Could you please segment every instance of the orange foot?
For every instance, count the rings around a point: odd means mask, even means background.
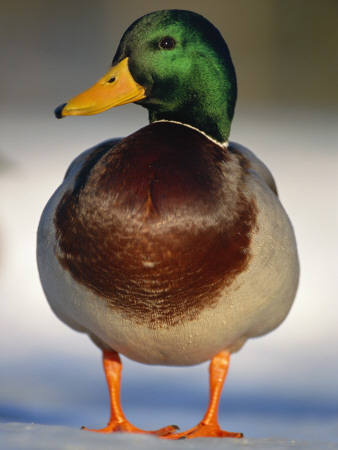
[[[180,428],[175,425],[164,427],[158,430],[152,431],[146,431],[138,428],[134,426],[126,420],[121,422],[110,422],[105,428],[99,429],[89,429],[85,427],[82,427],[83,430],[100,433],[110,433],[117,432],[132,433],[151,434],[159,437],[163,437],[168,436],[175,432]]]
[[[181,433],[171,434],[167,436],[159,436],[168,439],[186,439],[202,437],[236,438],[243,438],[243,433],[233,433],[222,430],[219,425],[217,419],[218,406],[221,393],[228,369],[230,354],[224,350],[214,357],[211,361],[209,369],[210,395],[208,408],[203,419],[196,427]]]
[[[242,438],[244,434],[240,433],[230,432],[222,430],[218,424],[206,424],[201,421],[198,425],[184,432],[169,435],[159,436],[165,439],[188,439],[202,437],[207,437],[228,438]]]
[[[109,390],[111,411],[110,419],[108,425],[104,428],[95,430],[82,427],[83,429],[94,432],[103,433],[123,432],[134,433],[151,434],[166,439],[178,439],[202,437],[215,437],[240,438],[244,436],[240,433],[233,433],[221,430],[217,420],[218,405],[222,389],[228,368],[230,354],[226,351],[221,352],[212,358],[209,369],[210,395],[208,408],[202,421],[196,427],[181,433],[175,433],[179,428],[174,425],[168,426],[155,431],[144,431],[132,425],[126,418],[123,413],[120,401],[120,389],[122,365],[118,355],[115,351],[103,350],[103,356],[104,368]]]
[[[166,436],[176,432],[179,428],[175,425],[168,426],[155,431],[145,431],[138,428],[131,424],[126,418],[122,410],[120,399],[120,389],[122,365],[118,355],[115,351],[103,350],[103,357],[104,369],[109,389],[111,412],[109,421],[106,427],[99,429],[89,429],[83,426],[82,429],[93,432],[102,433],[124,432],[129,433],[134,433],[151,434],[160,437]]]

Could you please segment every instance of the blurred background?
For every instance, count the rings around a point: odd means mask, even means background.
[[[338,213],[337,152],[338,2],[334,0],[211,0],[207,1],[171,0],[170,8],[191,9],[203,15],[219,28],[229,46],[237,72],[239,92],[231,139],[248,147],[269,166],[276,179],[281,199],[295,227],[301,263],[301,281],[296,301],[287,320],[272,334],[249,342],[233,357],[220,408],[220,422],[227,430],[244,432],[247,437],[281,436],[292,439],[338,440],[337,295]],[[43,207],[62,179],[68,165],[81,151],[111,137],[128,135],[147,123],[147,111],[134,105],[126,105],[97,116],[70,118],[58,122],[53,115],[54,108],[89,86],[107,71],[124,30],[136,19],[154,10],[168,8],[168,1],[156,0],[114,2],[107,0],[29,0],[0,0],[1,65],[0,78],[0,422],[29,422],[57,425],[101,427],[109,420],[108,399],[99,350],[86,337],[66,327],[51,313],[40,286],[35,259],[36,230]],[[182,429],[195,425],[204,412],[208,393],[207,364],[191,368],[148,367],[125,360],[122,400],[128,417],[138,426],[150,429],[177,422]]]

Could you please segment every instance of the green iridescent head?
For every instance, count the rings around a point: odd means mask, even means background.
[[[227,45],[218,30],[202,16],[189,11],[179,10],[168,10],[154,12],[139,19],[130,26],[124,35],[113,61],[113,64],[129,57],[129,69],[135,81],[145,88],[146,97],[138,102],[149,110],[150,121],[165,119],[178,121],[192,125],[219,141],[227,141],[234,112],[237,94],[236,75]]]
[[[93,114],[124,103],[135,102],[149,109],[150,121],[167,120],[181,122],[197,128],[219,142],[223,142],[228,139],[236,101],[237,92],[236,77],[234,68],[227,45],[218,30],[205,18],[193,12],[182,10],[165,10],[151,13],[140,18],[129,27],[123,36],[114,58],[112,68],[94,87],[58,108],[56,112],[57,117],[63,117],[67,115]]]

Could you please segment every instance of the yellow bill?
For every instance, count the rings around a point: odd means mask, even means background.
[[[145,98],[145,89],[134,80],[128,68],[128,58],[125,58],[119,63],[111,68],[108,73],[95,83],[91,88],[76,96],[64,104],[55,109],[55,114],[57,118],[61,118],[72,115],[91,115],[99,113],[116,106],[138,101]]]

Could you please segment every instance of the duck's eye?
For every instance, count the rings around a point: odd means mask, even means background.
[[[170,50],[174,48],[176,44],[175,39],[169,36],[166,36],[161,39],[159,43],[160,48],[167,50]]]

